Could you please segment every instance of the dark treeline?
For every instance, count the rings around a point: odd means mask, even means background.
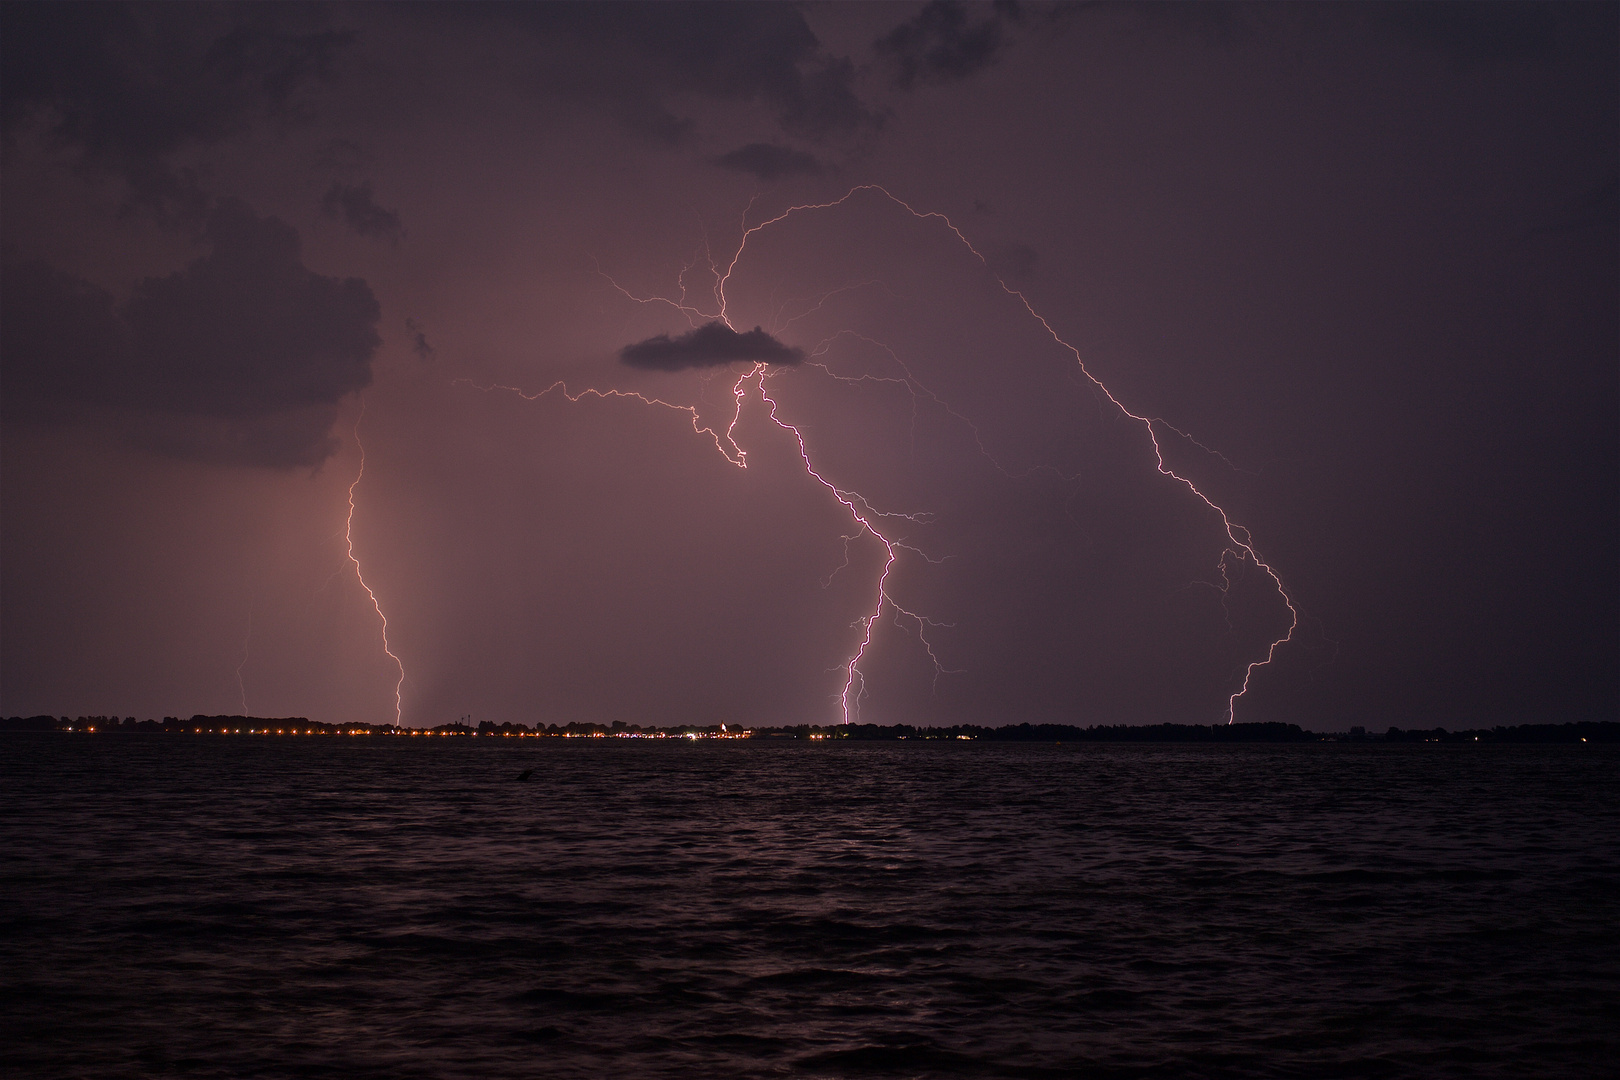
[[[96,716],[64,717],[46,716],[0,718],[0,731],[67,731],[126,734],[130,733],[384,735],[417,733],[445,736],[654,737],[749,737],[753,738],[881,740],[968,740],[998,742],[1041,742],[1292,743],[1329,741],[1539,744],[1620,743],[1620,722],[1602,721],[1522,725],[1452,731],[1443,728],[1408,730],[1392,727],[1380,735],[1355,726],[1347,732],[1318,733],[1285,723],[1123,725],[1020,724],[995,727],[972,725],[937,727],[865,724],[747,728],[684,725],[663,727],[616,723],[535,724],[451,723],[428,729],[396,728],[392,725],[328,725],[300,717],[278,718],[197,714],[187,719],[167,717],[160,720]]]

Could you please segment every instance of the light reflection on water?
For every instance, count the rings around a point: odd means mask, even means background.
[[[162,735],[95,737],[44,734],[0,736],[1,1065],[21,1076],[442,1077],[1595,1075],[1620,1052],[1613,1022],[1620,993],[1620,804],[1615,751],[1596,747],[1017,745],[978,743],[646,743],[612,740],[253,740]]]

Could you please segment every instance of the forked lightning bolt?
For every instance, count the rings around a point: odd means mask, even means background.
[[[941,625],[895,602],[888,590],[889,577],[901,550],[916,551],[874,525],[876,519],[897,518],[916,522],[925,520],[926,515],[878,511],[861,494],[836,487],[815,469],[801,431],[779,415],[777,402],[768,395],[766,364],[755,364],[732,385],[735,408],[724,434],[703,424],[696,407],[679,405],[633,392],[587,389],[572,394],[561,380],[534,394],[502,384],[481,385],[466,379],[455,380],[485,391],[503,390],[533,402],[555,391],[575,404],[587,396],[600,399],[621,398],[689,413],[695,432],[709,435],[725,458],[740,468],[747,468],[747,453],[734,438],[750,388],[756,391],[772,422],[794,437],[807,474],[824,488],[844,507],[860,530],[854,535],[871,534],[884,548],[885,560],[877,582],[875,602],[869,613],[860,620],[863,636],[858,648],[845,664],[845,679],[840,699],[843,724],[858,716],[859,702],[864,693],[864,679],[859,666],[871,642],[874,623],[881,617],[885,607],[911,621],[938,674],[950,672],[941,665],[928,636],[928,627]],[[696,310],[671,301],[684,312]]]
[[[929,627],[941,625],[897,603],[888,589],[901,550],[917,552],[881,524],[884,519],[926,520],[926,515],[879,512],[859,493],[838,487],[817,470],[801,429],[781,417],[777,402],[769,395],[767,366],[756,363],[732,385],[736,409],[724,433],[702,423],[697,409],[630,392],[589,389],[572,394],[561,381],[533,395],[511,386],[489,385],[479,389],[510,391],[532,401],[558,390],[573,403],[586,396],[630,399],[689,413],[695,432],[709,435],[722,455],[739,468],[747,468],[747,455],[734,438],[749,392],[756,393],[772,422],[794,437],[807,475],[826,489],[851,517],[859,535],[870,534],[883,548],[885,556],[868,613],[859,620],[861,639],[847,662],[840,700],[843,724],[858,718],[860,701],[865,696],[865,678],[861,665],[872,645],[874,625],[887,607],[912,623],[938,674],[947,673],[928,638]],[[1184,487],[1219,520],[1228,545],[1219,559],[1223,594],[1230,586],[1229,559],[1250,561],[1270,579],[1291,616],[1288,630],[1269,644],[1263,656],[1246,664],[1240,687],[1228,696],[1227,723],[1234,723],[1237,702],[1249,691],[1255,671],[1271,663],[1280,647],[1292,640],[1300,624],[1300,614],[1276,570],[1256,553],[1249,530],[1236,522],[1192,481],[1167,465],[1158,437],[1159,426],[1204,447],[1162,419],[1132,413],[1086,366],[1077,348],[1063,340],[1023,293],[992,274],[1002,291],[1019,301],[1057,345],[1072,354],[1081,373],[1124,416],[1141,425],[1152,447],[1158,474]],[[989,271],[988,260],[944,213],[918,210],[880,185],[859,185],[832,202],[796,205],[751,226],[746,224],[736,249],[722,271],[704,246],[713,279],[713,311],[690,300],[686,278],[692,266],[684,267],[678,280],[680,298],[636,296],[603,274],[620,293],[639,303],[664,303],[681,312],[694,327],[699,319],[720,321],[733,331],[726,289],[753,236],[795,215],[832,209],[865,192],[880,196],[920,221],[938,221]],[[970,427],[980,450],[989,457],[975,425],[915,380],[893,351],[877,342],[871,343],[887,350],[908,376],[904,381],[914,398],[918,389]],[[815,363],[834,378],[850,381]],[[350,490],[351,522],[353,511],[353,486]],[[822,354],[826,341],[811,354]]]

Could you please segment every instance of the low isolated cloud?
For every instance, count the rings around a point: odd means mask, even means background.
[[[403,226],[399,213],[379,206],[375,201],[370,180],[351,186],[336,181],[327,192],[322,203],[323,212],[330,217],[341,218],[359,235],[397,242],[403,234]]]
[[[620,360],[628,366],[651,370],[668,371],[720,366],[736,361],[773,364],[794,364],[804,359],[803,350],[785,345],[757,326],[751,331],[739,333],[718,320],[675,338],[662,334],[625,347],[620,352]]]
[[[777,145],[762,143],[752,143],[714,159],[714,164],[729,170],[750,174],[763,181],[771,181],[787,175],[815,175],[821,173],[821,164],[812,154]]]
[[[41,262],[7,262],[0,274],[0,355],[6,391],[3,406],[7,418],[63,422],[111,412],[130,420],[140,443],[176,456],[280,467],[317,464],[335,449],[328,432],[338,401],[370,383],[380,307],[364,279],[324,277],[303,266],[297,230],[274,217],[259,217],[239,201],[226,200],[210,216],[205,233],[213,250],[170,276],[142,280],[121,306],[101,287]]]

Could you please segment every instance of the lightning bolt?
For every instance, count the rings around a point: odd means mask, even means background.
[[[744,384],[753,384],[767,408],[769,418],[782,429],[794,435],[806,473],[828,491],[847,511],[863,533],[870,534],[883,546],[886,557],[876,585],[876,599],[870,613],[862,618],[862,639],[857,649],[847,662],[845,683],[840,695],[842,722],[846,724],[858,716],[859,702],[865,691],[865,679],[859,664],[871,646],[873,627],[887,605],[895,611],[897,618],[905,617],[914,623],[919,638],[934,665],[936,689],[939,674],[960,672],[944,668],[927,636],[928,627],[942,625],[899,605],[888,592],[888,580],[902,549],[915,551],[879,530],[872,522],[872,518],[880,516],[900,517],[912,521],[922,521],[926,516],[898,514],[878,515],[861,495],[839,488],[819,473],[812,461],[800,428],[779,417],[777,402],[767,393],[765,364],[756,364],[753,370],[738,380],[735,391],[741,403]]]
[[[1218,520],[1226,541],[1218,562],[1223,600],[1232,584],[1231,563],[1251,563],[1270,580],[1291,616],[1287,632],[1271,641],[1262,656],[1246,664],[1241,683],[1228,697],[1227,723],[1235,722],[1237,703],[1250,689],[1256,672],[1274,661],[1279,648],[1293,640],[1300,625],[1301,614],[1276,570],[1257,553],[1250,530],[1239,524],[1191,479],[1173,470],[1165,459],[1159,433],[1162,428],[1231,464],[1226,458],[1162,419],[1132,412],[1088,369],[1078,349],[1062,338],[1026,296],[992,271],[986,258],[945,213],[919,210],[878,184],[857,185],[833,201],[795,205],[753,225],[746,224],[754,202],[744,211],[742,238],[722,270],[705,238],[702,257],[683,267],[678,278],[679,298],[635,295],[597,267],[597,273],[625,297],[639,304],[666,304],[681,313],[694,328],[700,320],[718,320],[734,331],[726,290],[753,236],[796,215],[834,209],[865,192],[880,196],[918,220],[942,224],[981,264],[1006,294],[1015,299],[1057,345],[1071,354],[1081,374],[1123,416],[1140,425],[1152,448],[1157,474],[1184,488]],[[874,627],[887,609],[913,626],[935,669],[935,684],[941,674],[958,673],[944,667],[927,633],[942,624],[898,604],[889,588],[901,551],[915,552],[929,562],[939,562],[903,542],[882,524],[887,518],[923,522],[928,515],[878,512],[860,493],[838,487],[817,469],[801,428],[783,418],[766,382],[772,375],[760,362],[738,377],[732,388],[736,408],[724,433],[701,422],[697,407],[672,403],[631,392],[589,389],[573,393],[560,381],[533,395],[515,387],[458,380],[485,391],[503,390],[532,401],[556,391],[575,403],[586,397],[634,399],[648,405],[688,412],[695,432],[708,435],[729,462],[747,469],[747,455],[734,437],[748,396],[756,394],[771,421],[795,439],[806,474],[828,492],[850,516],[857,532],[844,538],[847,542],[868,534],[883,548],[885,556],[868,612],[859,619],[860,641],[844,666],[844,684],[839,697],[843,724],[857,719],[867,683],[861,665],[872,647]],[[836,375],[823,363],[809,363],[840,382],[902,382],[913,396],[913,418],[919,392],[969,427],[980,452],[1005,474],[1010,475],[985,447],[976,426],[917,380],[892,348],[868,338],[861,338],[886,351],[904,374],[904,379]],[[691,298],[687,277],[700,262],[706,262],[712,278],[712,310]],[[820,307],[831,295],[877,282],[856,282],[822,296],[812,307],[788,320],[789,325]],[[812,351],[812,358],[824,355],[831,338]]]
[[[1032,317],[1038,320],[1055,342],[1073,354],[1081,372],[1126,417],[1141,424],[1151,443],[1158,473],[1183,486],[1218,517],[1229,545],[1222,553],[1220,565],[1223,581],[1221,589],[1224,597],[1230,585],[1226,558],[1233,556],[1250,561],[1271,580],[1290,615],[1290,623],[1285,634],[1270,643],[1263,657],[1247,664],[1240,687],[1228,697],[1227,724],[1235,723],[1237,701],[1248,692],[1255,670],[1271,664],[1279,647],[1293,640],[1300,623],[1300,613],[1275,569],[1260,557],[1252,543],[1252,535],[1246,527],[1234,523],[1225,509],[1216,503],[1190,479],[1176,472],[1166,464],[1153,419],[1130,411],[1086,367],[1078,349],[1060,337],[1045,318],[1038,313],[1023,293],[1008,286],[998,276],[997,281],[1005,291],[1019,300]],[[985,263],[984,257],[969,245],[969,249]]]
[[[347,558],[353,566],[356,579],[371,601],[381,624],[381,638],[383,650],[395,664],[399,673],[395,688],[396,727],[402,725],[402,687],[406,676],[401,658],[392,651],[388,638],[388,621],[373,590],[365,580],[360,562],[354,551],[353,526],[356,509],[355,492],[364,476],[366,456],[364,446],[359,436],[360,423],[364,416],[365,406],[362,398],[360,414],[357,418],[352,434],[360,457],[359,467],[355,478],[348,487],[348,511],[344,533]]]
[[[806,474],[827,491],[850,515],[858,530],[846,541],[868,534],[882,546],[886,557],[876,585],[876,597],[870,612],[859,620],[863,639],[845,665],[845,680],[839,699],[843,724],[858,718],[859,703],[865,692],[865,679],[859,665],[871,645],[874,626],[886,608],[910,621],[935,667],[936,686],[939,674],[958,673],[942,666],[927,633],[930,627],[945,625],[914,612],[895,601],[888,589],[890,575],[903,550],[919,552],[873,523],[889,517],[922,524],[928,515],[878,510],[859,493],[840,488],[815,469],[802,430],[780,416],[778,403],[770,396],[766,383],[769,373],[765,364],[757,362],[737,379],[732,388],[735,407],[724,433],[703,424],[696,407],[676,404],[631,391],[586,389],[571,393],[561,380],[533,394],[505,384],[481,384],[469,379],[455,379],[452,384],[464,384],[485,392],[508,391],[527,401],[536,401],[555,391],[574,404],[589,396],[603,400],[619,398],[688,413],[696,433],[710,435],[720,453],[738,468],[747,468],[747,452],[736,442],[735,433],[750,392],[756,393],[772,422],[794,437]],[[672,305],[684,311],[696,310],[672,301]]]
[[[1279,647],[1293,640],[1300,624],[1300,613],[1275,569],[1258,555],[1248,529],[1232,521],[1228,513],[1190,479],[1176,472],[1166,463],[1153,418],[1132,412],[1088,369],[1078,349],[1062,338],[1022,291],[1013,288],[991,270],[987,259],[946,215],[933,211],[920,211],[879,184],[856,185],[838,199],[824,203],[795,205],[745,230],[738,247],[715,288],[720,300],[720,316],[728,325],[725,289],[753,235],[796,214],[838,207],[863,192],[876,193],[921,221],[938,220],[988,270],[1005,293],[1017,299],[1057,345],[1072,354],[1081,373],[1122,415],[1141,425],[1152,445],[1157,473],[1184,487],[1218,518],[1229,545],[1222,553],[1221,566],[1224,585],[1230,586],[1225,560],[1232,556],[1250,561],[1269,578],[1289,611],[1290,623],[1286,633],[1270,642],[1263,657],[1247,664],[1240,687],[1228,697],[1227,723],[1234,723],[1237,703],[1249,690],[1255,671],[1272,663]],[[1186,439],[1191,437],[1173,428]]]

